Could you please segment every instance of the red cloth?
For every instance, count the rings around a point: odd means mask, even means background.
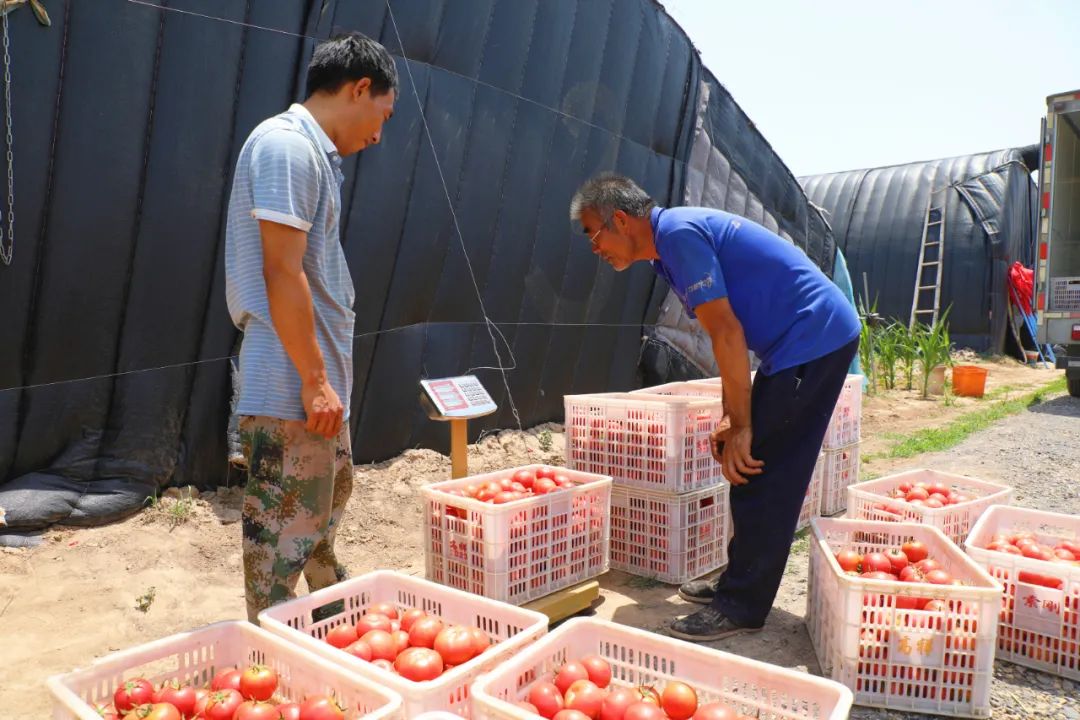
[[[1026,268],[1019,262],[1014,262],[1009,271],[1008,281],[1016,293],[1010,295],[1013,304],[1018,306],[1026,315],[1032,315],[1032,305],[1034,278],[1033,270]]]

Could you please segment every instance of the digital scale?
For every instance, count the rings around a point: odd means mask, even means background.
[[[497,406],[487,391],[475,376],[466,376],[421,380],[420,401],[431,420],[450,422],[452,479],[464,477],[468,474],[467,459],[467,420],[489,415],[497,410]]]

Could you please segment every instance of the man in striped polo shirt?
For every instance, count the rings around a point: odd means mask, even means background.
[[[379,142],[383,125],[393,112],[398,80],[394,61],[381,45],[357,33],[332,38],[316,47],[307,72],[307,100],[258,125],[245,142],[238,158],[230,199],[226,238],[226,293],[231,318],[244,335],[240,353],[241,388],[236,410],[249,475],[243,509],[243,556],[248,617],[253,623],[261,610],[292,597],[301,571],[312,591],[345,579],[334,553],[335,531],[353,486],[348,414],[352,383],[353,310],[354,290],[339,238],[341,159]]]

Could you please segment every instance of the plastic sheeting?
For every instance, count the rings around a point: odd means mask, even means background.
[[[1034,248],[1033,208],[1036,189],[1024,160],[1033,156],[1029,147],[910,164],[800,178],[811,201],[824,208],[838,246],[847,259],[857,297],[864,298],[864,273],[870,304],[876,301],[879,315],[909,321],[924,221],[931,192],[940,190],[934,203],[945,202],[944,256],[940,308],[949,308],[950,337],[956,345],[980,351],[1003,352],[1008,325],[1007,269],[1013,261],[1032,264]]]

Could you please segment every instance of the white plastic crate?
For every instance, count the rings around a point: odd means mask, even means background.
[[[824,453],[820,453],[818,461],[815,465],[810,483],[804,500],[796,530],[798,532],[809,526],[811,519],[820,515],[820,511],[824,476]]]
[[[981,718],[990,717],[990,694],[1002,587],[936,528],[910,523],[885,523],[862,520],[816,518],[811,524],[809,587],[807,598],[807,625],[822,671],[855,692],[855,704],[933,714]],[[964,586],[940,585],[869,579],[844,574],[834,556],[841,548],[863,554],[897,547],[912,539],[926,543],[931,557]],[[897,608],[898,598],[928,598],[942,600],[948,607],[942,611]]]
[[[562,664],[589,654],[599,655],[612,665],[612,686],[663,686],[674,680],[685,682],[696,690],[700,703],[719,701],[750,717],[778,720],[842,720],[848,717],[852,701],[851,691],[836,682],[603,620],[590,618],[571,620],[479,680],[473,687],[473,717],[484,720],[535,720],[535,716],[512,704],[526,698],[533,683],[550,679]]]
[[[266,664],[279,675],[278,694],[293,701],[301,701],[308,695],[321,694],[332,695],[347,708],[347,719],[400,720],[403,716],[402,698],[397,694],[371,681],[355,677],[352,673],[279,638],[247,622],[229,621],[174,635],[100,658],[87,667],[49,678],[46,683],[53,698],[53,720],[101,720],[94,707],[111,703],[113,694],[126,680],[142,677],[155,684],[174,679],[199,687],[208,686],[215,673],[224,668]]]
[[[450,711],[468,718],[470,705],[469,688],[474,680],[547,632],[548,616],[395,572],[376,571],[272,607],[259,614],[258,621],[267,630],[360,676],[389,688],[401,696],[406,718],[432,711]],[[332,627],[346,623],[355,624],[371,605],[378,602],[394,603],[400,610],[417,608],[438,616],[448,623],[477,626],[492,638],[493,647],[481,655],[446,672],[434,680],[417,683],[385,671],[328,644],[323,639]],[[343,599],[345,611],[322,621],[313,621],[312,610]]]
[[[648,490],[681,493],[713,485],[722,479],[721,465],[712,458],[710,443],[711,433],[726,426],[721,399],[655,395],[644,393],[608,393],[592,395],[568,395],[564,397],[567,462],[573,469],[612,477],[616,484]]]
[[[848,486],[858,482],[860,463],[860,443],[855,443],[844,447],[825,450],[823,462],[823,481],[821,505],[821,516],[829,516],[841,512],[846,508]]]
[[[727,564],[727,545],[730,534],[729,484],[725,481],[712,487],[681,494],[659,493],[615,486],[612,491],[611,508],[611,567],[637,575],[656,579],[666,583],[679,584],[706,574]]]
[[[426,576],[430,580],[516,606],[604,573],[608,568],[609,512],[612,478],[560,468],[555,469],[575,482],[575,487],[504,504],[492,504],[446,493],[514,475],[520,469],[535,471],[542,465],[532,465],[433,484],[422,488],[425,505],[425,533]]]
[[[990,505],[1009,505],[1013,498],[1013,488],[960,475],[925,469],[907,471],[852,485],[847,488],[847,517],[892,522],[915,522],[936,527],[958,545],[963,543],[975,522]],[[939,482],[973,497],[971,501],[938,508],[923,508],[886,495],[901,483],[930,482]]]
[[[718,377],[715,383],[711,382],[697,381],[673,382],[634,390],[630,394],[644,394],[695,397],[701,397],[722,399],[723,395],[722,385]]]
[[[829,426],[823,442],[823,449],[830,450],[840,448],[859,442],[861,431],[862,388],[864,379],[862,375],[848,374],[833,412]]]
[[[1033,532],[1041,543],[1063,540],[1080,541],[1080,516],[1054,513],[1001,505],[990,507],[976,523],[965,544],[968,554],[1005,586],[1000,612],[998,636],[998,658],[1080,681],[1080,566],[1050,562],[985,549],[994,535],[1026,530]],[[1045,586],[1060,583],[1060,589]]]

